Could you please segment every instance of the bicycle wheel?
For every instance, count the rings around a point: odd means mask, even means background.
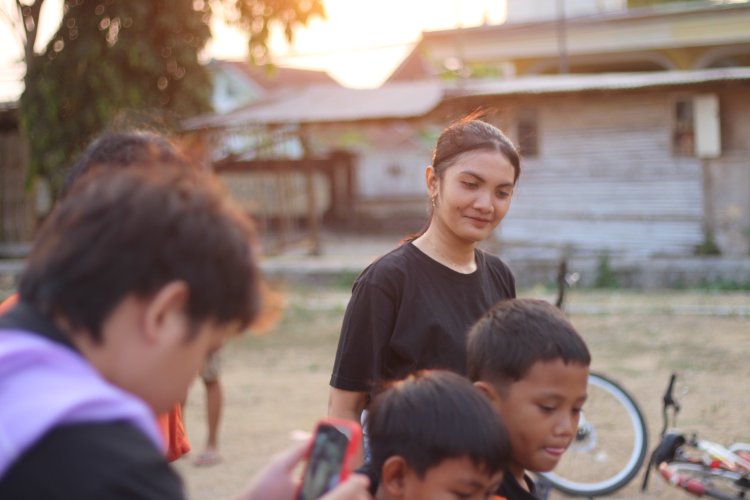
[[[637,473],[643,463],[648,445],[646,425],[640,409],[632,397],[615,382],[599,374],[591,373],[589,377],[588,394],[576,437],[553,472],[541,474],[554,488],[568,495],[593,497],[610,494],[628,484]]]

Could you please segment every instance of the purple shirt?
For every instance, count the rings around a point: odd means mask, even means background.
[[[41,438],[52,429],[61,425],[90,422],[127,421],[140,430],[161,450],[165,450],[165,444],[152,411],[142,400],[106,381],[81,354],[58,343],[30,332],[19,329],[1,329],[0,334],[0,478],[18,458],[31,448]]]

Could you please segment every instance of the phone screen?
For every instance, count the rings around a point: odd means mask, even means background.
[[[298,500],[313,500],[318,498],[335,487],[339,481],[341,470],[350,438],[348,429],[326,424],[319,427],[307,463]]]

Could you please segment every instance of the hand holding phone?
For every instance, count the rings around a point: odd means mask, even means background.
[[[345,480],[351,472],[351,465],[361,444],[362,434],[360,425],[350,420],[332,419],[323,419],[317,424],[307,455],[307,460],[298,494],[296,500],[316,500]]]

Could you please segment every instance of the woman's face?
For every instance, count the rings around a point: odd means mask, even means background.
[[[477,151],[464,154],[452,165],[444,171],[442,179],[438,178],[432,168],[428,167],[427,180],[429,193],[435,205],[431,224],[435,224],[437,229],[467,243],[476,243],[489,237],[498,224],[508,212],[513,194],[515,172],[513,166],[503,154],[495,151]]]

